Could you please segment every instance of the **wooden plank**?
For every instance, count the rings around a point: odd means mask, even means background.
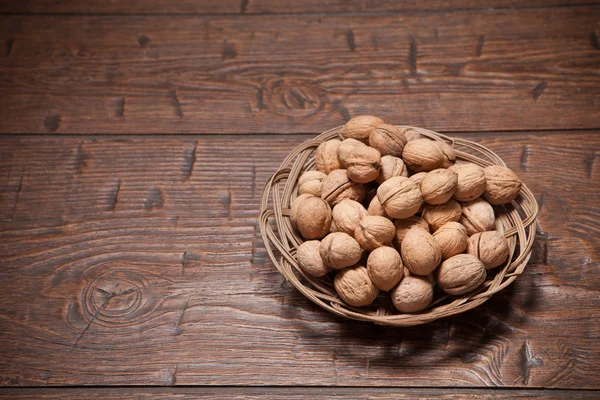
[[[133,393],[137,399],[179,399],[177,400],[204,398],[215,399],[284,399],[294,400],[322,398],[351,400],[356,399],[401,399],[448,400],[479,399],[483,397],[487,399],[529,399],[533,398],[556,399],[597,399],[599,393],[595,391],[576,390],[578,391],[566,390],[504,389],[500,391],[496,389],[448,388],[366,388],[354,387],[350,388],[336,387],[287,387],[283,388],[273,387],[198,387],[194,388],[90,388],[56,389],[52,388],[32,389],[0,389],[0,396],[7,394],[12,399],[62,399],[66,400],[83,398],[90,399],[130,399]]]
[[[336,385],[371,386],[489,386],[600,389],[600,349],[598,345],[600,298],[600,231],[597,198],[600,131],[544,133],[461,134],[498,152],[540,198],[540,223],[546,234],[534,256],[536,260],[513,285],[469,313],[411,329],[395,329],[342,320],[316,307],[283,280],[268,258],[256,226],[261,187],[288,151],[310,136],[5,136],[0,139],[0,280],[6,290],[0,291],[0,384],[8,386],[35,385]]]
[[[476,9],[544,7],[553,7],[583,5],[588,5],[595,2],[580,0],[486,0],[482,1],[466,0],[436,0],[425,2],[393,2],[381,0],[370,1],[356,0],[330,0],[326,2],[315,0],[305,0],[301,2],[286,0],[224,0],[220,1],[182,0],[163,2],[159,0],[112,2],[108,2],[100,0],[66,0],[58,2],[50,0],[26,0],[19,2],[6,2],[0,3],[0,12],[7,13],[62,13],[85,14],[196,14],[238,14],[319,13],[362,12],[389,12],[428,11]]]
[[[0,85],[4,94],[0,99],[0,133],[316,133],[345,122],[351,116],[372,112],[393,123],[417,125],[441,131],[465,131],[599,128],[600,90],[600,53],[596,38],[600,7],[425,13],[396,16],[331,16],[189,17],[0,16],[0,37],[5,44]]]

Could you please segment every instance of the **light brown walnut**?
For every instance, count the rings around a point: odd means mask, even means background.
[[[389,245],[394,237],[396,232],[393,224],[388,218],[377,216],[367,216],[360,222],[358,227],[356,228],[354,236],[363,249],[370,251],[382,246]]]
[[[379,289],[374,284],[371,280],[365,267],[356,264],[356,266],[339,271],[334,278],[334,288],[342,300],[350,306],[359,307],[371,304],[377,297],[379,293]]]
[[[474,234],[469,238],[467,248],[467,253],[477,257],[484,265],[487,270],[493,269],[503,264],[508,259],[509,253],[508,241],[499,231],[488,231]]]
[[[440,246],[442,253],[442,259],[447,259],[453,256],[464,252],[467,247],[468,239],[466,228],[458,222],[448,222],[442,226],[433,233],[433,236]]]
[[[302,270],[310,276],[319,277],[326,275],[329,269],[324,263],[320,255],[319,249],[320,247],[320,241],[316,240],[311,240],[303,243],[298,247],[297,254],[297,258],[298,264]]]
[[[406,219],[398,219],[394,221],[394,225],[396,229],[396,235],[393,241],[394,245],[399,249],[401,244],[409,229],[416,227],[424,228],[429,233],[429,226],[427,222],[420,217],[416,216],[413,216]]]
[[[387,124],[381,124],[373,130],[369,138],[369,145],[379,151],[383,157],[387,155],[400,157],[407,140],[403,130],[393,125]]]
[[[367,216],[367,211],[361,203],[348,199],[344,199],[333,208],[332,213],[332,219],[333,217],[332,225],[335,225],[336,232],[343,232],[353,236],[356,229],[363,218]]]
[[[397,310],[403,313],[413,313],[421,311],[430,305],[433,299],[433,286],[427,277],[411,275],[403,278],[399,284],[395,287],[391,293],[392,302]]]
[[[462,215],[463,210],[460,204],[452,199],[443,204],[437,205],[426,205],[423,210],[422,217],[431,227],[433,232],[435,231],[448,222],[456,222],[460,220]]]
[[[367,269],[370,277],[373,282],[380,290],[389,291],[403,278],[403,264],[399,253],[394,248],[385,246],[374,249],[369,255],[367,262]]]
[[[381,154],[375,149],[368,146],[357,146],[350,150],[345,160],[345,165],[347,169],[347,176],[353,181],[359,183],[370,183],[378,178],[381,165]]]
[[[332,206],[334,206],[345,199],[349,199],[362,202],[366,194],[365,187],[361,184],[354,182],[350,180],[345,169],[338,169],[331,172],[323,181],[321,189],[322,193],[321,198],[328,202]]]
[[[292,221],[295,226],[303,237],[308,240],[313,239],[319,239],[325,236],[329,231],[332,218],[332,212],[330,207],[325,201],[318,197],[310,195],[298,201]]]
[[[363,251],[357,241],[348,234],[341,232],[334,232],[326,236],[320,243],[319,253],[325,265],[335,269],[339,269],[351,266],[357,263],[360,259],[362,257]]]
[[[393,218],[407,218],[418,212],[422,202],[422,196],[419,188],[414,182],[407,178],[403,177],[394,177],[389,179],[380,185],[377,191],[377,196],[386,214]]]
[[[346,169],[346,160],[352,151],[353,152],[356,148],[368,147],[364,143],[355,139],[350,138],[343,140],[337,148],[337,157],[342,169]]]
[[[498,205],[507,204],[514,200],[518,195],[521,189],[522,183],[516,174],[511,170],[507,168],[499,166],[490,166],[483,169],[486,177],[486,185],[484,193],[484,197],[491,205]]]
[[[426,203],[436,205],[443,204],[450,200],[456,190],[458,182],[458,178],[457,174],[446,169],[440,168],[428,172],[421,182],[420,187],[423,199]]]
[[[374,129],[380,125],[385,124],[383,120],[377,117],[368,115],[361,115],[351,119],[344,125],[339,134],[341,139],[353,138],[366,144],[369,142],[369,138]]]
[[[495,215],[492,206],[483,199],[477,199],[473,201],[462,204],[462,215],[459,222],[466,227],[468,235],[472,235],[479,232],[490,231],[495,229]]]
[[[337,157],[337,150],[341,142],[337,139],[334,139],[323,142],[317,148],[315,156],[315,165],[317,170],[327,174],[336,169],[340,169],[341,167]]]
[[[411,273],[418,275],[426,275],[434,271],[441,261],[441,250],[438,244],[430,233],[426,230],[419,227],[414,227],[407,232],[401,244],[401,256],[404,264]]]
[[[436,272],[436,280],[440,288],[448,294],[457,296],[471,292],[481,285],[486,280],[486,270],[482,262],[474,256],[469,254],[458,254],[444,261]]]
[[[404,163],[400,158],[388,155],[381,157],[381,167],[379,175],[376,181],[380,184],[393,177],[400,176],[404,177],[408,177],[408,172],[406,167]]]
[[[307,171],[301,175],[298,181],[298,194],[310,194],[321,198],[321,189],[323,180],[328,176],[324,173],[319,171]]]
[[[407,167],[416,172],[430,171],[440,167],[444,161],[444,154],[441,148],[434,141],[427,139],[417,139],[408,142],[404,148],[402,155],[402,157]]]
[[[473,163],[466,163],[462,164],[456,164],[448,168],[451,171],[455,172],[458,176],[457,188],[453,196],[457,201],[470,201],[475,199],[482,195],[486,186],[486,180],[483,168]]]

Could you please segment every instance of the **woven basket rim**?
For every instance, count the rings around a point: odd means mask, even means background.
[[[295,256],[297,248],[303,241],[292,226],[289,217],[290,204],[297,195],[297,184],[299,176],[306,170],[314,169],[314,152],[321,142],[338,137],[341,126],[331,129],[299,145],[288,154],[278,169],[267,181],[262,192],[259,222],[261,234],[271,261],[288,282],[314,303],[335,314],[350,319],[368,321],[381,325],[412,326],[426,323],[470,310],[484,303],[494,294],[509,286],[524,270],[531,256],[536,233],[538,206],[535,198],[524,182],[518,197],[510,205],[494,207],[497,214],[496,227],[509,240],[509,259],[500,267],[475,291],[461,296],[438,295],[430,306],[422,312],[409,314],[400,313],[384,302],[361,308],[349,306],[342,301],[333,289],[330,278],[316,278],[306,275],[298,265]],[[506,166],[501,158],[485,146],[465,139],[451,137],[419,127],[395,125],[400,128],[411,128],[427,138],[448,143],[455,151],[457,160],[472,162],[481,166],[497,165]]]

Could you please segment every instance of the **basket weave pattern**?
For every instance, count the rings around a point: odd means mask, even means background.
[[[368,321],[383,325],[410,326],[422,324],[472,309],[485,302],[494,294],[511,284],[523,271],[531,256],[536,230],[537,203],[531,191],[523,184],[519,196],[509,205],[494,207],[496,215],[496,229],[507,237],[510,251],[508,261],[493,271],[488,271],[487,280],[476,291],[460,296],[448,296],[436,287],[434,300],[428,308],[416,314],[400,314],[392,305],[388,294],[384,293],[370,306],[357,308],[348,305],[341,300],[333,287],[333,280],[330,274],[322,278],[315,278],[305,274],[296,262],[296,249],[304,241],[292,226],[289,216],[290,207],[297,194],[297,181],[305,171],[314,169],[314,154],[318,146],[324,141],[338,137],[341,127],[336,127],[300,145],[287,156],[276,173],[268,180],[263,190],[261,202],[260,229],[268,253],[275,266],[291,284],[313,302],[335,314],[352,319]],[[454,149],[457,159],[474,163],[484,167],[491,165],[505,166],[504,162],[491,150],[470,141],[450,137],[420,128],[404,126],[399,128],[412,128],[425,137],[446,142]]]

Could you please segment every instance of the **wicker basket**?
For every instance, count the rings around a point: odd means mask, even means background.
[[[296,262],[296,250],[303,240],[292,226],[289,217],[290,204],[297,196],[297,181],[304,171],[314,169],[314,152],[320,143],[338,136],[341,127],[336,127],[299,146],[287,156],[276,173],[268,180],[262,193],[260,223],[261,232],[268,254],[276,267],[290,283],[313,302],[333,313],[347,318],[373,322],[380,325],[411,326],[422,324],[473,309],[510,284],[522,273],[530,257],[536,233],[537,202],[529,189],[524,184],[517,199],[508,205],[494,207],[497,217],[496,226],[508,239],[510,252],[508,261],[500,267],[489,272],[486,282],[473,292],[457,297],[447,295],[436,287],[433,303],[426,310],[413,314],[401,314],[395,310],[387,293],[381,294],[371,306],[357,308],[345,304],[336,293],[333,287],[333,276],[329,274],[322,278],[314,278],[303,273]],[[411,127],[427,138],[446,142],[454,148],[457,158],[483,166],[496,165],[505,166],[504,162],[494,153],[483,146],[466,140],[448,137],[422,128]]]

